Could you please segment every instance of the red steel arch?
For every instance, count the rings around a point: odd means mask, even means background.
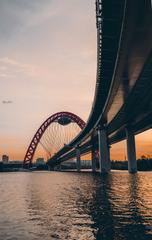
[[[44,121],[35,134],[27,150],[26,154],[24,158],[23,165],[23,167],[30,167],[32,164],[33,157],[36,150],[38,144],[40,140],[46,129],[47,129],[50,124],[56,121],[62,117],[67,117],[74,122],[78,124],[78,125],[82,130],[85,126],[85,123],[81,118],[74,114],[69,112],[59,112],[54,114]]]

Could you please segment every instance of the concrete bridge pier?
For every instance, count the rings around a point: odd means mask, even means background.
[[[126,128],[126,134],[127,144],[127,148],[128,164],[128,169],[129,173],[135,173],[137,172],[137,168],[136,153],[135,141],[135,137],[133,132],[131,128]]]
[[[92,172],[96,172],[96,153],[94,148],[92,148],[91,154],[92,168]]]
[[[107,133],[106,126],[102,126],[98,129],[98,133],[99,149],[99,160],[100,172],[102,173],[106,173],[110,172],[111,168],[110,158],[109,149]]]
[[[76,147],[76,159],[77,171],[80,172],[81,170],[81,155],[80,148],[78,147]]]
[[[96,132],[93,132],[91,141],[92,141],[91,157],[91,162],[92,172],[96,172],[96,148],[94,139],[95,133]]]

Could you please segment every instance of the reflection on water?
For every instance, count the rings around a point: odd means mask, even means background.
[[[0,201],[0,240],[23,240],[46,239],[57,240],[55,239],[82,240],[134,240],[139,239],[148,240],[152,239],[152,172],[143,173],[143,172],[134,175],[130,175],[126,172],[113,172],[107,176],[92,175],[91,173],[68,173],[46,172],[37,172],[33,173],[4,173],[0,174],[0,180],[1,184],[0,189],[1,196]]]

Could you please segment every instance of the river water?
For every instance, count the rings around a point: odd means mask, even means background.
[[[107,176],[93,175],[90,173],[54,172],[10,173],[0,173],[0,240],[36,240],[34,239],[53,240],[59,239],[66,240],[101,240],[148,240],[152,239],[152,172],[143,172],[133,175],[120,171],[114,172]]]

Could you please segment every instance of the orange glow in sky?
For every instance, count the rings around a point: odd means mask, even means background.
[[[23,160],[25,154],[29,144],[35,133],[39,127],[48,117],[57,112],[64,111],[73,112],[85,121],[87,121],[92,105],[94,94],[96,78],[96,41],[96,21],[94,1],[90,0],[72,0],[61,1],[57,0],[53,1],[34,1],[28,0],[23,4],[19,4],[19,1],[3,1],[0,17],[1,26],[0,31],[0,87],[1,91],[0,98],[0,157],[4,154],[8,154],[11,160]],[[152,132],[151,130],[136,137],[137,147],[137,157],[144,155],[152,155]],[[126,155],[124,142],[112,145],[111,152],[111,159],[123,159]],[[35,154],[35,158],[43,156],[48,158],[40,146]]]
[[[143,155],[148,156],[152,158],[152,129],[149,130],[135,136],[136,148],[136,157],[137,159],[141,157]],[[116,160],[123,160],[127,159],[127,155],[126,140],[125,140],[118,143],[112,145],[110,151],[111,155],[111,159]]]

